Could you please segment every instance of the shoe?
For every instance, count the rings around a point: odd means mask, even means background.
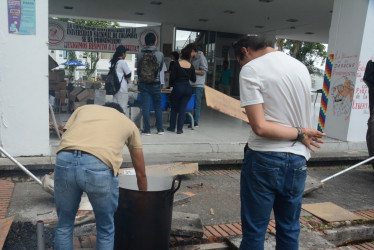
[[[142,133],[142,134],[146,136],[150,136],[151,135],[150,131],[143,130]]]
[[[183,130],[179,130],[178,129],[177,134],[182,134],[183,132]]]
[[[175,129],[173,129],[170,127],[169,126],[166,130],[171,132],[175,132]]]
[[[158,134],[159,135],[163,135],[164,133],[164,129],[158,129],[157,135]]]
[[[194,127],[198,127],[200,126],[196,123],[195,122]],[[192,128],[192,127],[191,123],[188,127],[188,128]]]

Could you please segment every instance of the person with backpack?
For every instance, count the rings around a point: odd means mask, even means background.
[[[114,67],[119,81],[120,86],[119,90],[114,90],[117,91],[113,96],[113,102],[118,103],[121,107],[123,110],[125,114],[127,114],[128,98],[128,90],[126,77],[127,78],[131,77],[131,72],[125,60],[128,49],[126,48],[122,45],[121,45],[116,48],[115,54],[114,52],[112,59],[110,60],[111,66],[111,68]]]
[[[155,110],[156,120],[157,134],[161,135],[164,134],[163,124],[162,120],[161,99],[160,70],[161,71],[164,61],[164,56],[162,52],[158,51],[155,45],[156,41],[156,36],[152,33],[147,33],[145,37],[145,42],[146,46],[137,54],[137,61],[136,63],[138,79],[138,89],[140,92],[140,96],[142,104],[142,112],[144,124],[144,130],[141,132],[145,135],[150,135],[150,105],[151,99],[153,102],[153,106]]]

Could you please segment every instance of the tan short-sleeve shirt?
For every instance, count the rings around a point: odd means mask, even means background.
[[[86,106],[79,107],[72,115],[66,124],[64,128],[66,130],[63,135],[57,152],[65,150],[81,150],[96,156],[114,171],[114,175],[116,176],[123,160],[122,154],[124,145],[127,145],[128,149],[142,148],[141,137],[138,129],[134,123],[123,114],[113,108],[96,105],[84,105]]]

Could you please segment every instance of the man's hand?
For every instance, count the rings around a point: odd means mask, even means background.
[[[326,135],[323,133],[315,129],[308,128],[304,130],[306,130],[306,134],[302,142],[307,148],[313,152],[315,152],[314,148],[312,147],[319,148],[320,148],[320,145],[318,144],[323,144],[324,142],[321,138]]]
[[[141,148],[130,149],[130,154],[136,175],[137,179],[137,183],[139,190],[146,191],[147,191],[147,179],[145,170],[145,166],[143,152]]]

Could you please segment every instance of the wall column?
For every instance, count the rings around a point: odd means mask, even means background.
[[[327,104],[327,110],[325,116],[325,122],[322,127],[327,136],[345,141],[366,141],[367,122],[369,115],[368,89],[362,79],[367,61],[374,58],[374,24],[374,0],[335,0],[334,3],[333,13],[329,36],[328,50],[332,63],[331,79],[329,79],[329,84]]]

